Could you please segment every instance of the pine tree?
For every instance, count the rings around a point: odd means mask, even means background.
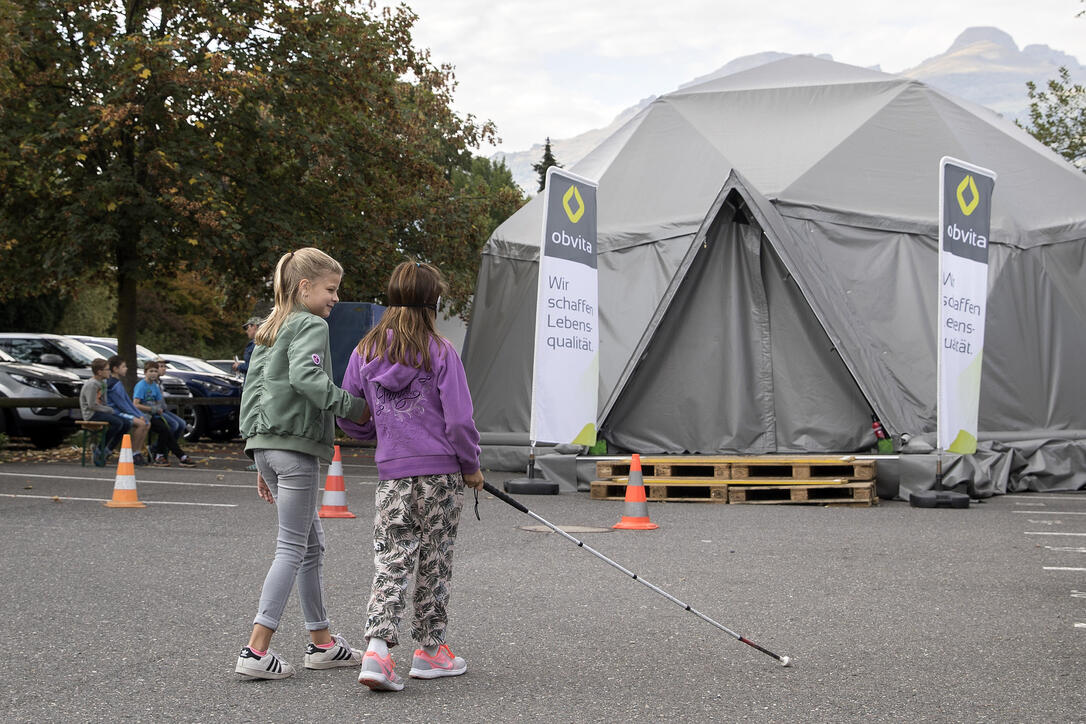
[[[540,162],[533,164],[532,168],[537,172],[539,179],[538,191],[541,192],[545,189],[547,169],[553,166],[563,167],[555,158],[552,152],[550,139],[547,137],[545,143],[543,156]]]

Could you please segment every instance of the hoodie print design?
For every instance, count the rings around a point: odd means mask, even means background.
[[[411,426],[411,422],[416,418],[421,422],[426,413],[427,408],[434,406],[427,403],[433,392],[433,375],[429,373],[420,373],[405,386],[397,390],[389,389],[379,382],[375,382],[376,399],[373,412],[375,419],[386,415],[391,416],[392,420],[386,418],[381,420],[382,427],[392,424],[397,428],[404,425]]]

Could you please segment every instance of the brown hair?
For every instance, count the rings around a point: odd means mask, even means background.
[[[91,366],[92,373],[96,374],[102,370],[107,368],[109,364],[107,360],[103,358],[97,358],[92,361]]]
[[[274,310],[259,328],[255,338],[256,343],[269,347],[273,344],[282,325],[300,302],[300,285],[303,280],[315,281],[321,277],[330,274],[343,275],[342,266],[334,259],[319,249],[309,247],[284,254],[278,261],[274,275]]]
[[[443,340],[435,325],[439,297],[447,291],[447,284],[440,270],[428,263],[405,261],[397,266],[391,274],[387,289],[388,306],[381,319],[362,339],[357,348],[364,362],[368,362],[379,357],[385,357],[391,362],[431,370],[429,347],[431,339]]]
[[[144,371],[146,371],[153,368],[157,369],[161,366],[165,366],[165,363],[158,360],[146,360],[144,366]]]

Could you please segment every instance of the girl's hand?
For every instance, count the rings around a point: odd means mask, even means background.
[[[477,472],[462,475],[466,486],[476,489],[482,489],[484,482],[484,478],[481,470],[475,471]]]
[[[275,501],[268,485],[259,472],[257,474],[257,488],[259,497],[269,503],[274,503]]]
[[[371,411],[368,404],[365,409],[363,414],[357,419],[353,420],[355,422],[360,425],[364,425],[371,417]]]

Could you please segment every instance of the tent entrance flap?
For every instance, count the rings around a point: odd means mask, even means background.
[[[754,453],[854,449],[863,444],[869,429],[868,405],[760,227],[741,211],[734,195],[720,209],[681,279],[671,302],[603,426],[603,435],[618,447],[646,452],[691,453],[739,452]]]

